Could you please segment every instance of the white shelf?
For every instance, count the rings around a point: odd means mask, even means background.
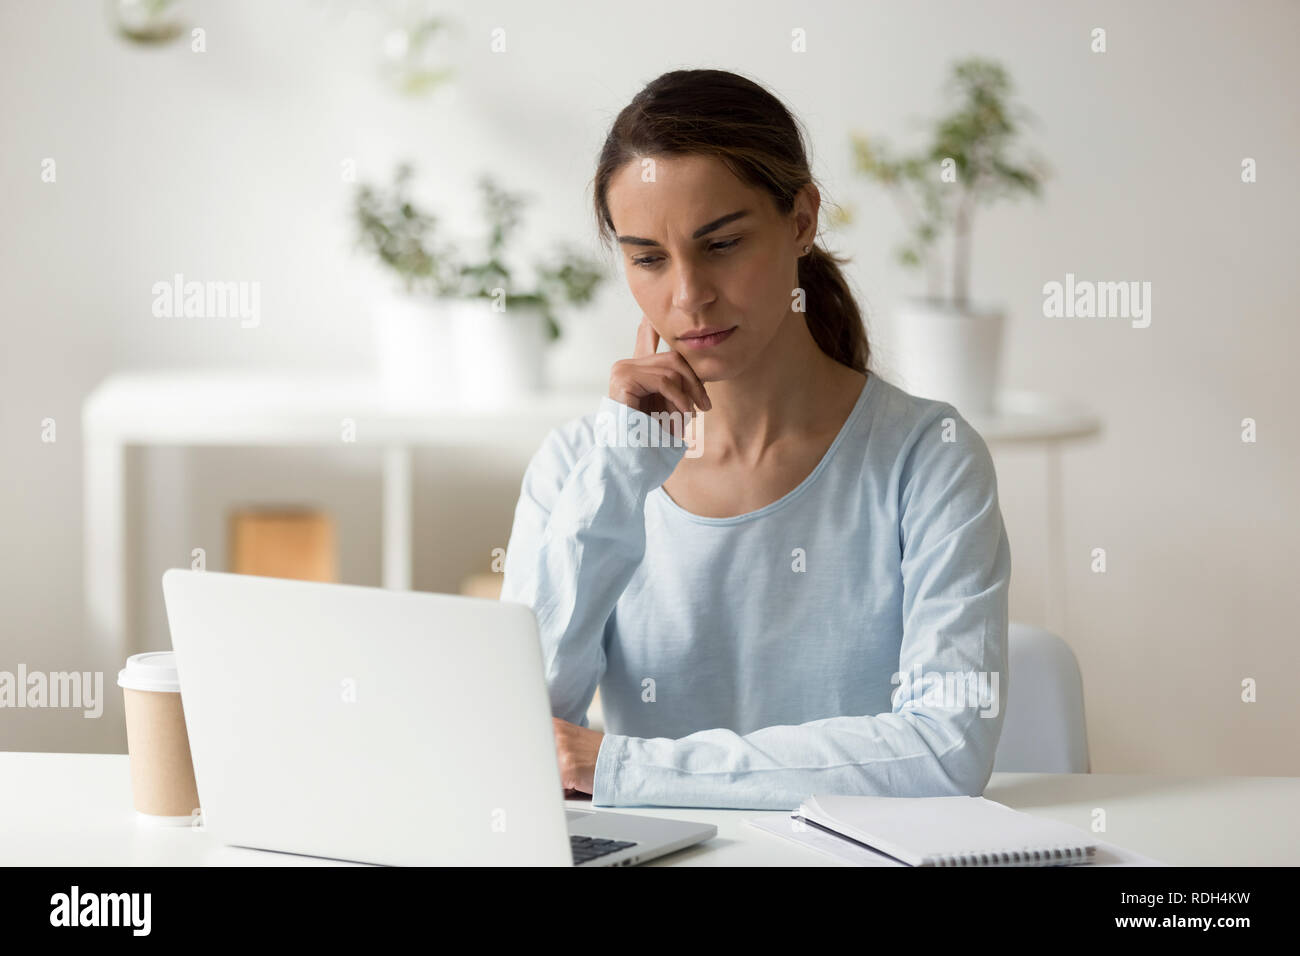
[[[537,437],[551,427],[596,410],[603,389],[553,391],[522,399],[504,400],[497,407],[446,402],[417,404],[387,400],[377,381],[320,376],[253,374],[202,371],[186,373],[142,373],[112,376],[91,393],[83,405],[83,431],[97,440],[129,444],[276,444],[313,445],[339,443],[344,418],[355,422],[357,444],[494,444]]]

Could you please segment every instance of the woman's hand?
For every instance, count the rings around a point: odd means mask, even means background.
[[[594,772],[598,754],[604,734],[553,717],[553,729],[556,742],[558,764],[561,776],[562,786],[565,791],[578,791],[588,794],[594,793]]]
[[[611,374],[609,396],[616,401],[648,414],[677,412],[681,414],[680,425],[685,425],[697,407],[705,411],[711,409],[711,402],[700,380],[682,355],[676,351],[657,352],[659,335],[644,315],[638,328],[634,357],[615,362]],[[670,426],[675,434],[679,425],[676,419],[670,419]]]

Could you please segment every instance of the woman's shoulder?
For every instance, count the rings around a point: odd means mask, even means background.
[[[529,470],[554,481],[562,482],[580,460],[596,447],[637,449],[636,458],[645,466],[655,468],[669,467],[686,452],[686,446],[671,434],[668,423],[655,416],[631,408],[607,396],[601,396],[589,412],[550,429],[529,464]]]
[[[919,468],[937,468],[946,465],[968,467],[973,463],[991,468],[991,460],[985,441],[976,428],[949,402],[916,395],[872,372],[870,411],[859,423],[859,434],[864,440],[864,450],[869,460],[897,472],[900,479]]]
[[[545,434],[530,463],[530,469],[544,471],[562,476],[567,474],[576,462],[596,444],[597,426],[598,417],[605,411],[605,401],[602,397],[598,405],[594,403],[591,411],[553,427]]]
[[[918,429],[946,417],[964,421],[959,411],[951,403],[914,394],[885,377],[871,372],[873,394],[871,403],[875,412],[874,418],[879,419],[878,426],[898,433],[909,434]]]

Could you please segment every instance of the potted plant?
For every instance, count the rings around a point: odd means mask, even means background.
[[[406,402],[450,398],[449,383],[462,400],[478,403],[516,398],[542,389],[545,347],[561,335],[556,313],[563,304],[589,303],[604,275],[597,263],[565,243],[552,258],[533,263],[534,284],[517,292],[507,252],[520,220],[524,199],[500,189],[489,175],[478,180],[488,232],[482,255],[466,261],[456,245],[438,241],[436,217],[418,206],[411,192],[413,168],[404,163],[397,168],[391,189],[360,184],[354,200],[360,245],[370,250],[400,281],[400,294],[380,304],[375,317],[381,381],[389,396]]]
[[[915,154],[895,157],[881,141],[853,135],[854,169],[888,188],[910,227],[909,237],[897,250],[898,261],[907,268],[926,268],[929,296],[906,299],[897,312],[894,367],[904,387],[917,394],[950,402],[961,411],[980,416],[994,412],[1004,316],[1002,307],[973,304],[969,297],[972,222],[977,206],[1026,193],[1037,196],[1048,169],[1035,158],[1013,158],[1010,151],[1018,133],[1017,119],[1028,119],[1028,114],[1007,104],[1012,86],[1003,67],[980,57],[955,63],[945,92],[957,101],[953,110],[937,120],[930,145]],[[945,271],[939,251],[939,239],[951,233],[949,268]],[[950,285],[943,289],[945,273]]]
[[[177,0],[110,0],[108,10],[119,35],[129,41],[143,45],[158,45],[177,39],[184,31],[184,22]]]
[[[448,65],[453,29],[452,21],[436,14],[431,10],[414,8],[388,31],[383,40],[383,77],[397,90],[406,96],[417,97],[427,94],[449,83],[456,75],[455,69]]]

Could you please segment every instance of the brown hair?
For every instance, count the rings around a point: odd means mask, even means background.
[[[788,109],[771,92],[745,77],[717,69],[668,71],[645,86],[617,116],[601,150],[594,182],[595,212],[599,234],[607,249],[616,235],[606,200],[610,179],[630,160],[656,155],[704,154],[717,157],[740,179],[771,194],[779,211],[786,215],[793,210],[795,193],[812,180],[801,129]],[[798,281],[805,294],[805,320],[818,347],[837,362],[866,373],[870,352],[862,314],[839,266],[847,261],[819,247],[814,239],[811,251],[798,259]]]

